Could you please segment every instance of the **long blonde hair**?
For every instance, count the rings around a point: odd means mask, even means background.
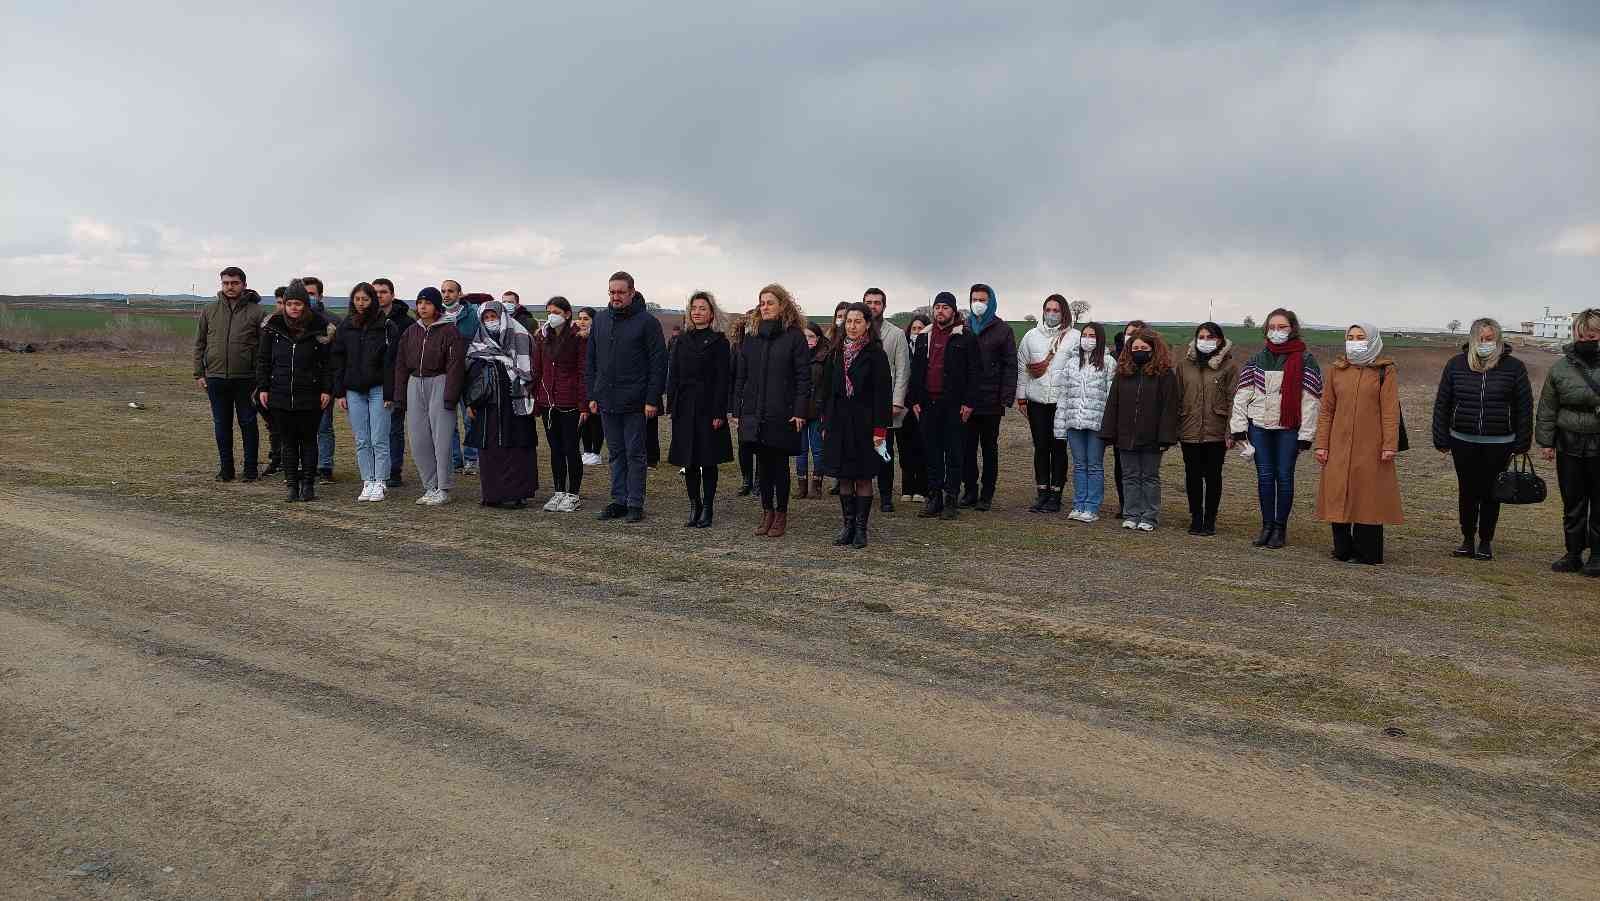
[[[780,284],[772,283],[762,288],[758,293],[758,299],[765,294],[771,294],[778,299],[780,307],[780,320],[786,330],[790,328],[800,329],[804,327],[804,320],[799,311],[798,307],[792,294]],[[759,305],[753,315],[753,325],[758,327],[760,322]]]
[[[713,331],[721,333],[724,329],[724,317],[712,292],[705,290],[698,290],[691,295],[685,307],[683,320],[686,330],[693,329],[690,313],[695,302],[702,299],[708,304],[711,314],[711,321],[708,327]]]
[[[1504,344],[1502,327],[1494,318],[1484,317],[1474,321],[1469,330],[1469,339],[1466,355],[1470,371],[1483,372],[1491,370],[1497,365],[1504,353]],[[1476,351],[1476,345],[1479,341],[1479,334],[1484,327],[1493,328],[1495,335],[1496,350],[1489,357],[1480,357]]]

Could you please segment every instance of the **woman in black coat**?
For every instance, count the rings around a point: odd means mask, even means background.
[[[790,293],[782,286],[774,283],[763,288],[758,296],[758,325],[741,340],[734,387],[737,404],[740,441],[754,444],[763,515],[757,536],[780,537],[786,532],[789,491],[789,458],[798,452],[811,392],[810,351],[804,336],[803,321]]]
[[[301,279],[294,279],[286,289],[283,312],[274,314],[263,324],[256,357],[257,392],[262,405],[272,411],[283,439],[283,461],[289,501],[316,500],[317,438],[323,411],[331,404],[334,379],[329,348],[333,330],[330,321],[310,307],[308,292]]]
[[[385,480],[391,469],[389,438],[394,397],[393,384],[399,332],[396,326],[381,310],[372,284],[360,282],[350,292],[350,315],[337,326],[331,349],[331,358],[334,375],[333,394],[340,409],[346,412],[356,443],[358,466],[365,486],[357,501],[381,501],[386,497]]]
[[[718,328],[720,313],[711,292],[700,291],[691,296],[686,313],[687,330],[673,342],[667,382],[667,404],[672,420],[672,441],[667,461],[684,469],[691,514],[684,527],[709,529],[713,524],[713,509],[721,464],[733,460],[732,440],[726,421],[730,383],[731,354],[727,338]]]
[[[823,422],[823,450],[839,481],[843,526],[833,544],[865,548],[874,481],[886,459],[887,430],[892,422],[893,382],[888,358],[877,335],[871,310],[863,303],[853,303],[847,308],[841,337],[828,356],[818,400]]]

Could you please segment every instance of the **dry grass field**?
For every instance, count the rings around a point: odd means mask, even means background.
[[[757,511],[725,467],[717,528],[685,531],[682,484],[667,465],[651,473],[648,520],[638,527],[594,521],[606,475],[587,469],[584,514],[480,509],[470,477],[445,508],[414,507],[415,477],[386,504],[358,504],[352,437],[339,420],[339,480],[315,504],[283,504],[281,482],[217,485],[207,406],[182,355],[0,354],[0,897],[673,898],[1595,898],[1600,880],[1600,582],[1548,572],[1560,549],[1559,504],[1506,509],[1494,563],[1455,560],[1454,476],[1425,431],[1443,348],[1398,350],[1413,445],[1401,468],[1409,523],[1389,531],[1389,565],[1368,568],[1329,560],[1326,526],[1311,520],[1317,464],[1303,456],[1289,549],[1255,551],[1254,470],[1230,455],[1220,535],[1188,537],[1178,454],[1168,455],[1163,528],[1151,536],[1031,514],[1026,424],[1006,417],[997,508],[946,524],[876,513],[870,549],[833,549],[834,500],[793,501],[790,535],[777,543],[751,537]],[[1538,383],[1552,358],[1527,352]]]

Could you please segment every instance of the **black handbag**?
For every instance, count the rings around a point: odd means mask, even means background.
[[[486,405],[494,396],[495,371],[496,367],[492,362],[484,360],[476,360],[470,366],[467,373],[467,381],[462,394],[462,401],[470,408],[480,408]]]
[[[1526,453],[1514,460],[1512,468],[1499,474],[1496,478],[1493,489],[1493,494],[1496,501],[1505,504],[1521,505],[1542,503],[1547,498],[1547,487],[1545,481],[1536,474],[1530,457]]]
[[[1409,438],[1404,415],[1403,404],[1399,408],[1397,452],[1407,452],[1410,448]],[[1379,368],[1380,382],[1380,394],[1384,383],[1388,367]]]

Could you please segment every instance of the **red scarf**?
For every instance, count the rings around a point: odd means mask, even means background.
[[[859,353],[866,345],[866,338],[857,340],[846,339],[843,350],[843,358],[844,378],[847,397],[854,397],[854,385],[850,374],[850,370]]]
[[[1278,426],[1285,429],[1296,429],[1300,428],[1304,379],[1304,354],[1306,346],[1300,338],[1294,338],[1280,345],[1267,343],[1266,350],[1278,357],[1285,357],[1280,395],[1281,402]]]

